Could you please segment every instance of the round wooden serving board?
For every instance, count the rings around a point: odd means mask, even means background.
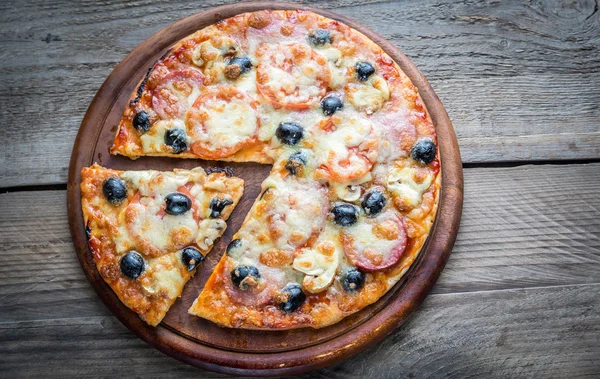
[[[298,4],[272,3],[237,3],[208,10],[185,18],[156,33],[131,52],[111,73],[94,98],[82,122],[71,157],[68,185],[68,210],[71,233],[79,260],[90,282],[104,303],[126,326],[148,343],[165,353],[190,364],[218,372],[242,375],[266,375],[295,374],[330,365],[361,351],[385,337],[403,322],[420,304],[439,276],[448,258],[457,234],[462,210],[463,189],[462,166],[456,139],[451,122],[442,104],[425,78],[404,54],[380,36],[356,22],[331,12]],[[400,282],[376,303],[332,326],[317,330],[309,328],[276,332],[264,332],[221,328],[210,322],[187,313],[231,238],[238,229],[259,192],[261,183],[271,170],[269,165],[144,157],[134,161],[120,156],[111,156],[108,151],[129,95],[146,72],[171,45],[190,34],[220,20],[242,13],[263,9],[306,9],[343,22],[361,32],[381,46],[399,65],[418,88],[436,126],[442,165],[442,188],[437,217],[429,237],[418,259]],[[97,271],[87,244],[80,199],[80,169],[96,162],[108,168],[128,170],[188,168],[197,167],[229,167],[247,183],[242,199],[228,221],[228,229],[196,274],[185,287],[182,296],[173,306],[161,324],[155,328],[149,326],[122,304]]]

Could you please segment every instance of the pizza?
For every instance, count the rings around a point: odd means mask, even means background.
[[[146,171],[120,171],[103,168],[95,164],[81,170],[82,206],[90,248],[98,271],[124,304],[135,312],[150,325],[155,326],[162,320],[171,306],[180,295],[185,284],[194,274],[198,265],[203,261],[217,239],[222,235],[226,228],[225,222],[243,194],[243,180],[227,176],[223,173],[206,174],[202,168],[187,170],[176,169],[172,172]]]
[[[390,56],[366,36],[344,24],[307,11],[264,11],[236,15],[205,28],[176,43],[153,65],[130,98],[119,124],[110,153],[129,157],[158,156],[271,164],[272,171],[262,184],[262,190],[189,312],[225,327],[271,330],[329,326],[375,302],[399,281],[417,257],[434,223],[441,182],[440,165],[435,128],[416,87]]]

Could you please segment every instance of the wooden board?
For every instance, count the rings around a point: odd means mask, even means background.
[[[419,2],[327,0],[318,5],[358,20],[382,35],[409,56],[426,76],[443,102],[454,124],[465,163],[590,159],[597,159],[600,153],[600,12],[594,12],[594,1],[561,2],[556,0],[535,2],[489,0],[473,2],[433,0]],[[137,1],[133,3],[112,0],[96,2],[26,0],[3,4],[0,16],[0,98],[4,144],[0,150],[0,187],[40,185],[66,183],[69,157],[82,116],[97,90],[111,70],[139,43],[164,26],[192,13],[236,0],[174,0],[167,2]]]
[[[317,330],[308,328],[277,332],[266,332],[221,328],[205,320],[188,316],[187,310],[200,291],[218,258],[216,254],[211,256],[184,290],[181,299],[175,303],[161,324],[156,328],[149,327],[121,303],[96,270],[92,257],[88,250],[81,210],[79,185],[81,168],[97,162],[106,167],[122,169],[150,169],[169,170],[174,167],[215,166],[227,166],[246,181],[247,191],[227,224],[231,226],[213,250],[221,252],[239,227],[269,170],[269,166],[254,164],[231,164],[185,160],[144,158],[133,161],[123,157],[110,156],[108,152],[126,101],[135,86],[155,61],[173,43],[199,29],[222,19],[244,12],[265,9],[284,9],[309,8],[299,5],[279,3],[241,3],[211,10],[191,16],[164,29],[144,42],[119,64],[103,85],[89,107],[76,140],[69,171],[68,190],[69,219],[74,245],[83,268],[99,296],[120,320],[143,339],[163,352],[194,365],[212,370],[235,374],[269,375],[302,372],[332,364],[359,352],[393,331],[422,301],[437,279],[449,255],[457,233],[462,207],[462,167],[455,135],[447,114],[432,88],[409,60],[396,48],[381,37],[352,20],[326,11],[313,10],[328,17],[340,20],[361,31],[381,46],[400,66],[418,88],[437,128],[440,154],[442,163],[442,188],[436,222],[419,258],[400,283],[374,304],[332,326]]]
[[[598,299],[600,279],[600,175],[600,164],[574,165],[529,165],[512,168],[474,168],[465,170],[465,198],[461,229],[449,261],[434,289],[414,316],[380,344],[343,363],[302,376],[306,378],[395,378],[399,377],[432,378],[461,378],[471,376],[491,378],[517,377],[576,378],[600,372],[599,318]],[[0,194],[0,321],[0,372],[3,377],[22,377],[117,376],[198,377],[198,370],[178,362],[152,349],[124,327],[101,302],[86,279],[73,250],[65,211],[66,191],[38,191]],[[201,377],[220,378],[224,375],[202,372]]]

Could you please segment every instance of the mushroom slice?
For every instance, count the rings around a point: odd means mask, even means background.
[[[306,248],[302,249],[300,254],[294,259],[293,266],[294,269],[305,274],[302,285],[305,290],[312,293],[317,293],[323,291],[332,283],[340,261],[340,253],[333,243],[329,242],[322,242],[314,248]]]

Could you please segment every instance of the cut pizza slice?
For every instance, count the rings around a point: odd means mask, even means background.
[[[302,149],[290,149],[276,162],[270,175],[263,183],[261,193],[198,297],[188,312],[226,327],[253,329],[278,330],[305,327],[321,328],[330,325],[376,301],[392,287],[415,260],[427,236],[427,231],[417,229],[409,217],[426,211],[426,223],[432,222],[436,205],[428,177],[414,182],[416,168],[391,169],[388,185],[393,191],[374,183],[370,176],[338,185],[316,180],[314,166],[319,164],[319,154]],[[411,202],[415,191],[420,192],[411,212],[402,213],[397,209],[400,199]]]
[[[99,272],[125,305],[135,312],[150,325],[155,326],[162,320],[171,306],[180,295],[186,282],[194,275],[197,267],[227,227],[225,222],[237,204],[243,192],[243,180],[220,173],[206,174],[202,167],[189,170],[176,169],[172,172],[146,171],[120,171],[103,168],[96,164],[81,171],[82,208],[91,251]]]

